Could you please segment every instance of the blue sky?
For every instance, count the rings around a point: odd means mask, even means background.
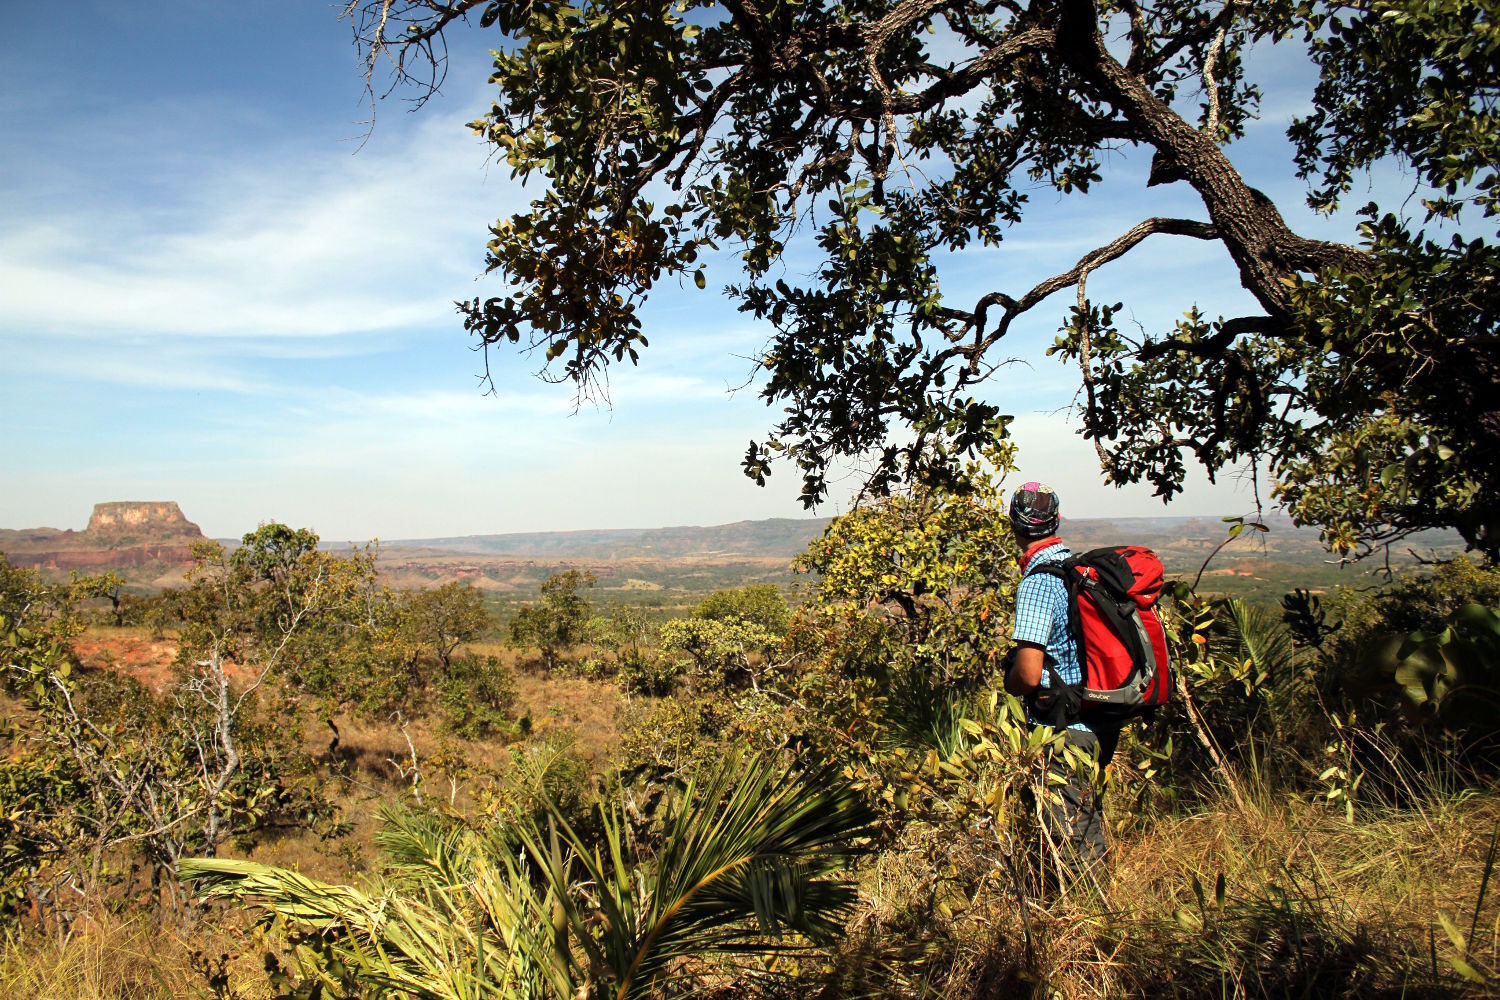
[[[708,291],[661,287],[643,317],[650,346],[639,369],[612,372],[612,407],[574,409],[569,389],[531,379],[536,361],[504,352],[493,357],[498,394],[480,394],[480,366],[451,303],[498,287],[480,278],[487,225],[529,198],[463,127],[488,102],[484,32],[460,33],[445,92],[414,115],[395,99],[382,103],[369,141],[360,146],[369,110],[349,33],[333,5],[275,0],[240,3],[144,0],[133,4],[10,5],[0,115],[0,527],[81,527],[97,500],[173,499],[212,536],[235,536],[270,518],[316,529],[327,539],[402,538],[494,532],[709,523],[803,514],[792,469],[778,469],[764,490],[742,478],[737,459],[774,417],[743,384],[767,330],[757,328],[716,291],[739,277],[727,255],[711,262]],[[1115,159],[1100,194],[1074,199],[1035,189],[1029,218],[1000,249],[965,252],[944,266],[945,293],[962,304],[995,287],[1018,293],[1151,214],[1204,215],[1185,186],[1144,189],[1145,157]],[[1115,491],[1097,483],[1095,455],[1060,413],[1078,386],[1075,371],[1043,356],[1071,299],[1065,292],[1017,323],[1009,352],[1030,362],[1003,371],[991,391],[1016,418],[1024,475],[1057,485],[1072,516],[1155,515],[1164,509],[1146,488]],[[1091,298],[1127,302],[1127,317],[1159,330],[1195,302],[1208,313],[1231,313],[1249,303],[1222,250],[1158,237],[1090,279]],[[1283,128],[1309,92],[1312,74],[1293,52],[1260,53],[1253,64],[1272,83],[1262,120],[1230,156],[1303,232],[1352,240],[1351,219],[1311,217],[1291,176]],[[1241,513],[1250,494],[1231,479],[1212,488],[1198,478],[1168,513]]]

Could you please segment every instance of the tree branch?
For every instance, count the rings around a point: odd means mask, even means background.
[[[1254,334],[1277,337],[1290,334],[1290,328],[1269,316],[1247,316],[1221,321],[1219,332],[1201,341],[1189,343],[1169,338],[1144,344],[1137,353],[1137,359],[1144,361],[1150,361],[1176,351],[1185,351],[1200,359],[1210,359],[1222,356],[1239,336]]]
[[[1017,300],[1003,293],[990,293],[980,299],[973,312],[967,316],[967,326],[975,332],[975,343],[964,351],[971,355],[971,365],[1004,336],[1014,318],[1029,310],[1057,291],[1076,284],[1089,272],[1125,254],[1152,234],[1181,235],[1203,240],[1217,240],[1218,234],[1214,226],[1200,221],[1153,216],[1143,221],[1113,241],[1086,254],[1069,270],[1040,282]],[[988,310],[997,304],[1005,310],[996,330],[987,337],[984,333]]]
[[[1335,263],[1360,270],[1369,268],[1368,257],[1353,248],[1306,239],[1291,231],[1270,199],[1248,185],[1228,160],[1215,138],[1194,127],[1155,94],[1145,79],[1117,61],[1102,43],[1095,0],[1063,0],[1060,9],[1057,50],[1060,57],[1105,101],[1141,130],[1142,140],[1151,144],[1200,195],[1218,235],[1238,267],[1243,285],[1270,315],[1288,323],[1292,312],[1290,293],[1284,281],[1291,274]],[[1213,21],[1205,21],[1206,29],[1212,31]]]
[[[1235,0],[1227,0],[1218,20],[1218,29],[1205,55],[1202,70],[1202,77],[1208,103],[1208,115],[1203,131],[1217,142],[1220,107],[1217,81],[1214,74],[1218,57],[1225,44],[1229,27],[1233,20],[1236,6]]]
[[[1056,44],[1055,33],[1049,29],[1038,27],[1022,30],[991,48],[960,69],[940,79],[922,91],[909,95],[901,94],[892,96],[890,106],[893,112],[904,115],[917,114],[930,110],[948,98],[966,93],[1022,56],[1051,48]]]
[[[1090,337],[1089,330],[1091,319],[1086,292],[1087,268],[1079,272],[1077,283],[1077,305],[1080,335],[1079,365],[1086,396],[1088,423],[1092,424],[1097,407],[1095,386],[1092,369]],[[1100,440],[1096,437],[1091,439],[1101,463],[1101,468],[1107,470],[1113,468],[1113,461]]]

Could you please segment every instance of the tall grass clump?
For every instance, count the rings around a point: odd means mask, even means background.
[[[943,997],[958,1000],[1009,997],[1243,997],[1438,997],[1494,995],[1500,986],[1493,879],[1500,799],[1483,793],[1452,804],[1436,827],[1429,816],[1389,809],[1350,825],[1340,810],[1283,796],[1255,797],[1243,811],[1226,796],[1114,836],[1112,872],[1102,885],[1078,883],[1058,894],[1017,896],[998,841],[934,827],[909,830],[865,870],[861,909],[820,986],[822,996]]]
[[[6,997],[29,1000],[211,1000],[229,995],[233,943],[197,927],[190,936],[182,931],[166,929],[144,915],[120,918],[102,911],[76,923],[66,935],[19,927],[8,930],[0,941],[0,988]],[[234,993],[240,997],[261,997],[269,994],[249,989]]]

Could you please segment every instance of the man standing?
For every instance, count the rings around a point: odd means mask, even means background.
[[[1058,494],[1042,483],[1027,482],[1014,493],[1008,515],[1014,533],[1023,550],[1013,636],[1018,646],[1013,649],[1005,678],[1006,691],[1024,696],[1030,723],[1064,726],[1066,743],[1099,760],[1100,776],[1116,750],[1120,724],[1079,719],[1075,699],[1060,697],[1060,685],[1082,684],[1082,668],[1077,643],[1069,624],[1069,600],[1064,582],[1052,573],[1032,572],[1039,566],[1062,562],[1073,555],[1058,536],[1060,509]],[[1065,782],[1055,788],[1061,801],[1045,801],[1041,812],[1045,831],[1071,878],[1103,862],[1107,850],[1099,785],[1079,778],[1060,753],[1047,766]]]

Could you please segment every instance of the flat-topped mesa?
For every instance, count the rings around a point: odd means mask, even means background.
[[[126,501],[95,504],[85,533],[103,542],[119,542],[127,539],[136,544],[144,542],[169,540],[181,542],[204,538],[199,526],[187,520],[175,501]]]
[[[0,530],[0,549],[12,566],[40,569],[58,575],[75,571],[91,573],[112,569],[121,570],[142,567],[138,572],[154,580],[167,568],[191,565],[193,544],[206,540],[198,525],[187,520],[175,501],[96,503],[85,531],[45,529]]]

